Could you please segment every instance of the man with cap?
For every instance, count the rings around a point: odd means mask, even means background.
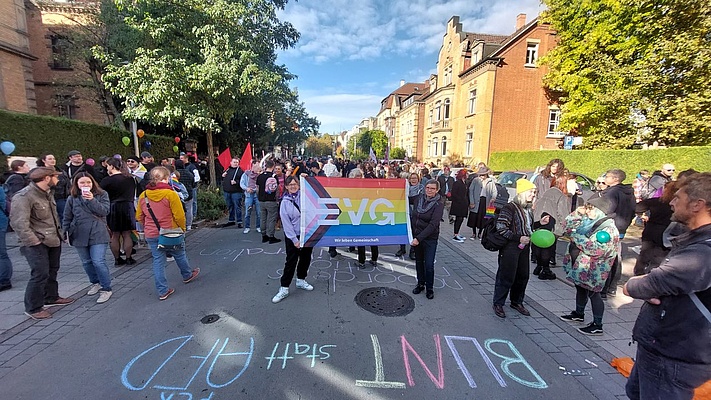
[[[13,205],[10,214],[10,224],[17,233],[23,252],[28,262],[31,272],[25,295],[25,314],[36,320],[50,318],[51,314],[44,307],[61,306],[73,303],[75,299],[59,297],[57,276],[60,265],[62,233],[60,229],[61,224],[56,209],[56,205],[51,189],[58,183],[60,172],[48,167],[39,167],[29,171],[30,184],[15,195]]]
[[[71,180],[77,172],[86,172],[90,174],[97,181],[97,176],[95,171],[93,167],[85,163],[82,156],[81,152],[77,150],[70,150],[67,156],[69,161],[64,165],[63,169]]]
[[[156,167],[153,156],[147,151],[143,151],[141,154],[141,163],[144,167],[146,170],[146,172],[149,172],[152,168]]]
[[[139,180],[143,180],[144,177],[147,172],[146,168],[141,163],[140,159],[136,156],[128,156],[125,161],[128,169],[128,172]]]

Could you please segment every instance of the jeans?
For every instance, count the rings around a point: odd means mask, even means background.
[[[416,246],[414,246],[416,259],[415,263],[417,275],[417,281],[419,286],[424,285],[428,291],[433,290],[434,278],[434,263],[438,240],[436,239],[427,239],[422,241]]]
[[[245,207],[244,228],[250,228],[251,208],[255,208],[256,212],[256,227],[261,227],[261,219],[260,215],[261,211],[260,204],[256,192],[252,193],[245,193]]]
[[[159,295],[164,295],[169,289],[165,273],[165,269],[167,265],[167,252],[163,250],[158,249],[158,237],[145,239],[151,250],[153,261],[153,268],[155,285]],[[169,253],[174,257],[175,261],[179,268],[182,276],[184,280],[190,278],[192,271],[186,255],[185,246],[183,246],[179,251],[170,251]]]
[[[11,261],[7,252],[6,241],[6,237],[7,231],[1,228],[0,233],[0,286],[5,285],[11,284],[11,280],[13,272],[13,266]]]
[[[514,241],[509,241],[498,254],[498,268],[496,276],[493,301],[493,305],[505,305],[506,297],[510,294],[511,304],[522,304],[525,297],[525,292],[529,278],[529,250],[530,246],[526,245],[523,250],[518,247],[519,243]]]
[[[270,237],[274,237],[276,224],[279,213],[279,203],[275,201],[264,201],[260,203],[261,215],[261,225],[262,234]]]
[[[604,303],[599,292],[592,291],[580,286],[576,285],[576,313],[583,315],[586,307],[588,298],[590,299],[593,315],[593,322],[596,324],[601,326],[604,312]]]
[[[33,246],[25,247],[21,249],[27,259],[30,269],[30,278],[27,285],[24,302],[25,306],[25,311],[29,313],[35,313],[40,311],[46,303],[51,303],[55,301],[59,298],[57,277],[60,264],[61,246],[55,247],[49,247],[43,244]]]
[[[289,287],[293,278],[296,269],[296,273],[297,279],[305,279],[311,262],[313,247],[308,247],[296,248],[294,244],[290,239],[285,237],[286,259],[284,270],[280,281],[281,287]]]
[[[223,195],[228,208],[229,215],[228,220],[230,222],[242,223],[242,209],[243,197],[244,193],[240,192],[230,193],[224,192]]]
[[[197,216],[198,205],[197,204],[198,191],[197,184],[198,184],[196,181],[196,187],[192,189],[193,194],[192,213],[193,218],[196,218]]]
[[[195,198],[192,199],[184,202],[184,207],[186,211],[185,213],[186,215],[186,227],[187,229],[191,229],[192,224],[193,220],[194,219],[192,214],[190,211],[192,208],[195,201]]]
[[[111,277],[108,266],[105,261],[106,251],[108,247],[108,243],[102,243],[89,246],[74,246],[82,262],[83,267],[89,279],[92,284],[101,283],[101,290],[107,291],[111,291]]]
[[[56,204],[56,208],[59,218],[62,219],[64,214],[64,210],[66,203],[66,198],[64,199],[55,199]]]
[[[694,389],[700,386],[711,378],[711,366],[690,364],[670,359],[647,351],[642,345],[638,345],[636,356],[636,361],[626,384],[626,394],[632,400],[645,400],[649,399],[662,400],[692,400],[694,393]]]

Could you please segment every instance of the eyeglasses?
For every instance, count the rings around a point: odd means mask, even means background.
[[[603,181],[597,181],[596,184],[600,185],[604,185],[607,184]]]

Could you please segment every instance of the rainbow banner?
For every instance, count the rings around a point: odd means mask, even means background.
[[[330,246],[354,246],[408,244],[412,241],[407,194],[407,181],[400,179],[362,179],[311,177],[301,177],[301,229],[300,236],[305,247]]]

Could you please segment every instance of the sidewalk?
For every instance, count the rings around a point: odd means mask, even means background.
[[[588,336],[594,342],[615,357],[636,357],[636,343],[632,343],[632,329],[643,302],[624,295],[620,285],[616,297],[609,297],[605,302],[605,312],[603,320],[604,334],[600,336]],[[563,254],[562,247],[558,245],[557,266],[551,269],[557,274],[557,280],[540,280],[531,273],[526,292],[526,306],[533,308],[552,319],[557,319],[559,315],[565,314],[575,309],[575,290],[573,285],[565,279],[565,275],[561,267]],[[441,223],[438,256],[443,245],[465,257],[492,279],[489,291],[493,296],[494,281],[497,269],[497,252],[488,251],[482,247],[480,241],[470,239],[471,228],[466,227],[466,219],[459,233],[467,239],[465,243],[453,242],[453,226],[446,221]],[[623,275],[619,282],[621,286],[631,276],[636,258],[636,254],[629,250],[623,254]],[[639,244],[639,239],[627,236],[624,241],[628,249]],[[476,271],[470,271],[466,268],[457,269],[458,273],[475,277]],[[590,322],[592,314],[589,303],[586,310],[586,323]],[[514,311],[506,307],[507,315]],[[569,324],[573,328],[585,325]],[[531,262],[531,272],[536,265]],[[586,336],[581,333],[575,332],[578,336]]]

